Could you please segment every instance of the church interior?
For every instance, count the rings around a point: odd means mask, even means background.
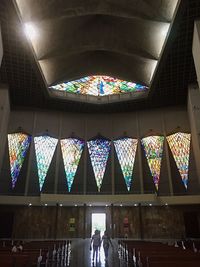
[[[200,1],[196,0],[84,0],[65,1],[47,0],[0,0],[0,267],[55,266],[146,266],[150,267],[181,266],[199,266],[200,256],[200,89]],[[90,241],[94,243],[93,235],[96,229],[101,232],[102,244],[106,241],[102,232],[106,231],[112,242],[107,261],[104,244],[99,253],[99,260],[92,263],[92,252],[90,252]],[[21,242],[27,250],[23,257],[10,255],[14,242]],[[37,263],[29,263],[37,254]],[[101,252],[106,261],[100,261]],[[167,258],[163,251],[172,256]],[[44,247],[44,255],[40,246]],[[77,257],[77,253],[83,256]]]

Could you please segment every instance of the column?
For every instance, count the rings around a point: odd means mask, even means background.
[[[192,137],[191,139],[194,155],[197,171],[199,185],[200,183],[200,163],[199,165],[200,159],[200,92],[198,86],[190,86],[188,93],[188,114],[190,125],[191,133]]]
[[[85,154],[83,154],[84,158],[84,166],[83,181],[83,194],[86,194],[87,190],[87,126],[88,128],[87,121],[87,117],[85,117],[84,133],[84,137],[85,145],[83,153]]]
[[[144,192],[144,189],[143,174],[142,156],[141,143],[140,138],[141,138],[140,134],[140,130],[139,117],[137,112],[137,130],[138,146],[138,158],[139,156],[138,160],[139,164],[140,180],[140,186],[141,194],[145,193]]]
[[[24,195],[27,196],[28,194],[29,185],[29,181],[31,176],[31,168],[32,162],[34,155],[34,139],[33,139],[35,135],[35,131],[37,116],[35,111],[34,114],[33,122],[32,131],[32,139],[30,149],[29,158],[26,177],[25,191]]]
[[[6,85],[0,85],[0,134],[1,132],[0,137],[0,168],[1,170],[4,154],[7,137],[8,127],[10,112],[10,106],[8,89]]]
[[[200,20],[198,20],[194,22],[194,26],[193,39],[192,50],[195,66],[197,77],[199,87],[200,89]]]
[[[188,97],[188,116],[189,118],[192,137],[192,143],[197,170],[198,180],[200,184],[200,163],[199,165],[200,159],[200,88],[200,36],[200,20],[196,20],[194,23],[193,42],[192,46],[192,50],[195,66],[197,76],[198,86],[197,85],[193,85],[189,86]]]
[[[167,142],[166,135],[165,120],[164,111],[162,111],[162,130],[165,138],[164,143],[165,144],[163,144],[166,155],[167,169],[168,175],[168,179],[169,185],[170,195],[173,195],[173,189],[172,178],[171,169],[169,156],[169,152]]]
[[[83,211],[83,237],[85,240],[86,236],[87,226],[86,217],[86,213],[87,207],[85,203],[84,202]]]
[[[58,142],[56,152],[57,152],[56,155],[56,162],[55,173],[54,188],[54,194],[58,193],[57,192],[58,184],[59,175],[60,159],[60,151],[59,147],[60,145],[59,143],[61,139],[62,123],[62,113],[60,113],[59,116],[59,123],[58,138]]]
[[[1,24],[0,27],[0,67],[1,65],[1,64],[3,56],[3,45],[2,41],[1,28]]]

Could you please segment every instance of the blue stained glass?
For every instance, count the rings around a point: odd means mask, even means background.
[[[143,138],[141,142],[142,142],[147,160],[153,179],[156,188],[158,191],[159,182],[160,178],[161,160],[162,160],[163,148],[164,137],[162,136],[148,136],[150,137]]]
[[[107,140],[103,139],[97,139],[89,141],[88,140],[87,144],[91,161],[95,177],[97,185],[98,191],[100,191],[104,175],[108,158],[109,155],[111,142]]]
[[[35,147],[36,156],[38,172],[39,181],[40,191],[41,191],[47,174],[53,155],[55,151],[58,140],[47,135],[42,136],[34,137],[34,141]]]
[[[124,138],[114,141],[114,144],[117,155],[121,168],[125,181],[128,191],[129,191],[131,186],[132,180],[133,170],[135,159],[135,158],[137,147],[138,140],[137,139],[127,138]]]
[[[71,189],[74,179],[78,166],[80,160],[84,145],[84,141],[77,139],[73,138],[69,138],[67,139],[63,139],[60,141],[64,165],[66,175],[68,186],[69,191],[71,191]]]
[[[187,189],[188,181],[188,174],[189,162],[190,148],[191,134],[178,132],[169,136],[167,136],[167,140],[175,161],[180,174],[182,179],[182,181],[186,189]]]
[[[12,183],[12,188],[16,187],[15,186],[23,164],[26,154],[31,142],[32,137],[29,135],[22,133],[15,133],[13,134],[8,134],[8,145],[9,151],[10,167]]]

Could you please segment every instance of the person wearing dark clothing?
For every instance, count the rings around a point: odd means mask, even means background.
[[[106,231],[105,231],[103,236],[102,237],[103,246],[104,250],[105,257],[105,261],[107,261],[108,257],[109,246],[111,245],[113,247],[112,243],[109,236],[108,235]]]
[[[98,230],[95,230],[95,232],[91,239],[91,243],[90,246],[92,249],[92,243],[93,245],[93,258],[92,258],[93,260],[93,262],[96,256],[96,262],[98,258],[98,254],[99,248],[101,244],[101,238]]]

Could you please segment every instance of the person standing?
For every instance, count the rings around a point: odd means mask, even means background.
[[[14,244],[11,250],[12,253],[17,253],[18,250],[16,244]]]
[[[101,238],[98,230],[95,230],[94,234],[91,239],[90,247],[92,248],[92,243],[93,245],[93,256],[92,260],[94,261],[94,260],[96,256],[96,262],[98,258],[99,247],[101,246]]]
[[[107,231],[104,231],[104,235],[102,237],[103,246],[104,250],[105,257],[105,261],[107,261],[108,257],[109,246],[111,245],[113,248],[113,245],[111,241],[109,235],[108,237]]]

